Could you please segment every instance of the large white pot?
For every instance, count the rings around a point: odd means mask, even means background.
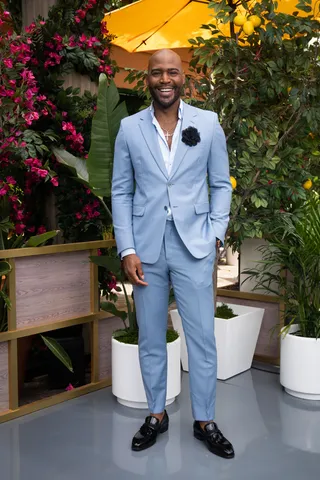
[[[280,375],[280,383],[290,395],[301,398],[311,400],[320,400],[320,339],[308,338],[292,335],[299,330],[299,325],[292,325],[286,335],[283,331],[281,338]]]
[[[116,396],[119,403],[126,406],[134,408],[147,409],[148,407],[140,369],[138,346],[122,343],[112,337],[112,393]],[[170,405],[180,393],[181,389],[180,344],[181,346],[181,340],[179,336],[175,341],[167,344],[168,365],[166,405]]]
[[[218,366],[217,379],[224,380],[241,373],[251,368],[251,366],[259,334],[264,313],[264,309],[233,304],[227,304],[237,316],[228,320],[215,317],[215,332],[217,351],[217,358]],[[188,357],[186,343],[181,318],[177,309],[170,312],[174,329],[179,332],[181,339],[181,357],[182,367],[184,371],[189,371],[188,366]],[[221,303],[216,304],[221,306]]]

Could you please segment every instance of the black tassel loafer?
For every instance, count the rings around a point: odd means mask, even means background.
[[[224,458],[229,459],[234,458],[234,450],[232,444],[227,440],[219,429],[215,422],[211,422],[205,425],[204,429],[202,429],[199,422],[195,421],[193,425],[194,433],[194,437],[201,441],[205,442],[207,447],[210,452]]]
[[[165,409],[164,414],[161,423],[155,416],[150,416],[146,417],[145,422],[141,427],[139,431],[134,435],[132,442],[132,451],[141,451],[153,446],[156,442],[157,437],[158,433],[163,433],[167,431],[169,426],[169,418]]]

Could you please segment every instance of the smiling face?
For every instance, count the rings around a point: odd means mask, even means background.
[[[155,103],[163,109],[167,109],[180,99],[182,88],[185,82],[185,77],[183,73],[181,59],[176,53],[170,50],[161,50],[153,55],[150,59],[147,78],[146,80],[152,97]]]

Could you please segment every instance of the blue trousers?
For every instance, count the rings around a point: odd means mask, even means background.
[[[196,259],[189,252],[180,238],[173,221],[167,221],[160,257],[155,264],[143,264],[144,277],[149,286],[134,286],[134,293],[139,329],[139,354],[141,370],[149,408],[152,413],[159,413],[164,412],[166,397],[167,363],[166,337],[168,314],[168,299],[170,282],[172,284],[179,313],[182,319],[187,344],[189,367],[190,391],[193,416],[195,420],[204,421],[214,420],[215,411],[216,384],[217,374],[217,360],[214,330],[214,310],[212,276],[215,252],[202,259]]]

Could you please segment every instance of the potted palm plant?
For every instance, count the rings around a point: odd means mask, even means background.
[[[281,330],[280,382],[287,392],[296,397],[313,400],[320,400],[320,377],[319,373],[320,357],[320,223],[320,198],[314,192],[310,199],[296,215],[283,214],[282,221],[276,223],[269,241],[268,245],[261,247],[263,258],[256,269],[244,272],[257,281],[256,289],[265,289],[272,293],[279,291],[284,304],[284,311],[285,325]]]
[[[112,221],[112,214],[108,206],[111,195],[111,185],[113,162],[114,144],[121,120],[128,115],[125,103],[119,103],[119,93],[113,81],[109,82],[105,74],[100,74],[97,104],[97,110],[93,118],[91,137],[91,145],[87,161],[76,157],[64,150],[54,148],[54,154],[59,162],[72,169],[78,180],[83,182],[98,198]],[[121,267],[121,260],[110,252],[105,255],[90,257],[91,261],[111,272],[121,284],[126,302],[126,310],[119,310],[115,302],[109,301],[101,302],[101,309],[113,314],[124,321],[124,329],[114,332],[112,340],[112,376],[113,392],[119,402],[127,406],[138,408],[147,408],[147,404],[140,371],[138,351],[138,328],[133,298],[128,295],[125,282],[125,277]],[[180,372],[180,338],[178,333],[174,331],[168,331],[167,339],[168,353],[168,377],[167,404],[172,403],[180,392],[181,385]],[[174,297],[170,296],[171,302]]]

